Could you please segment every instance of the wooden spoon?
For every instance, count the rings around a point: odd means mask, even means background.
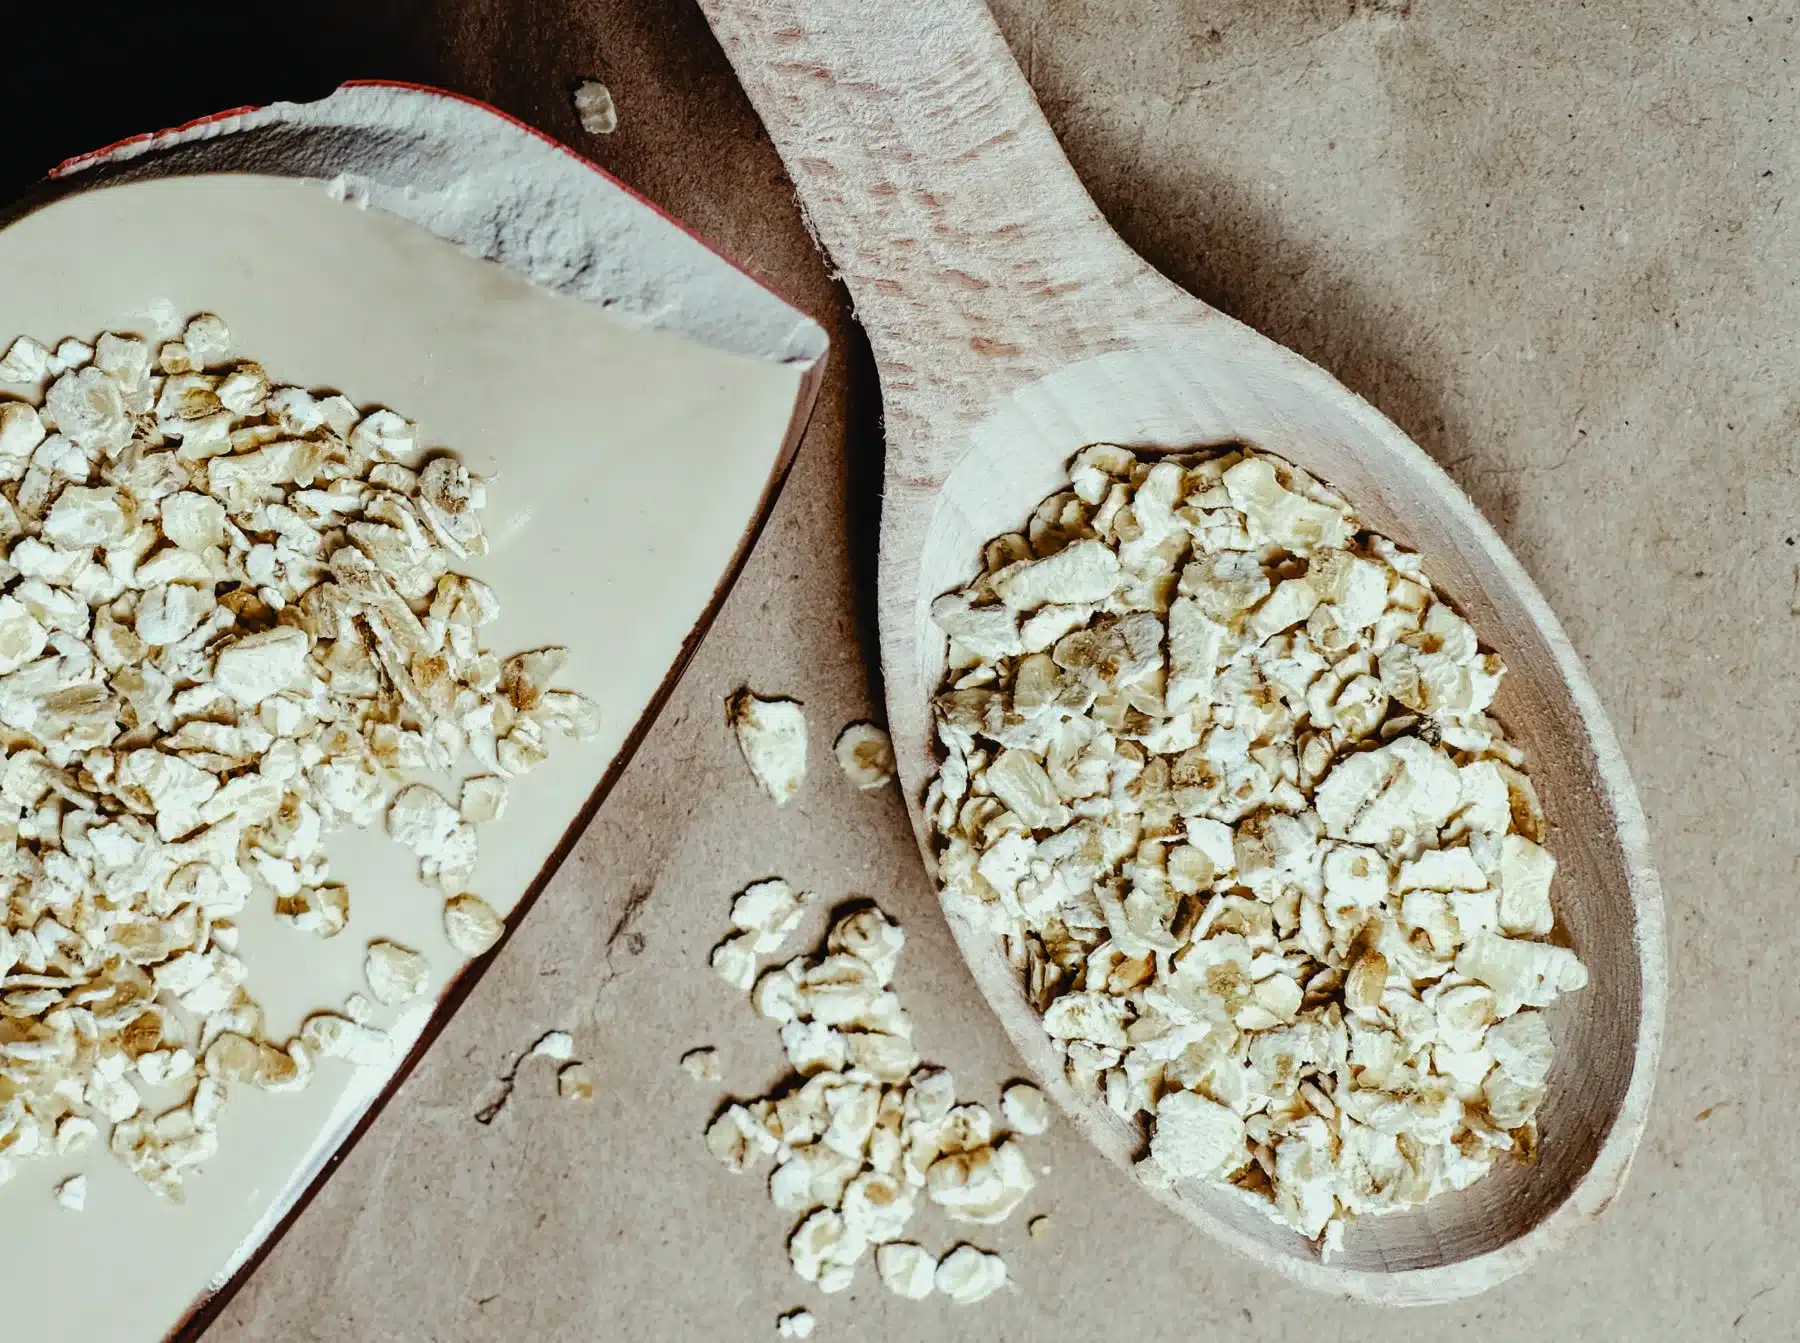
[[[976,574],[984,540],[1021,527],[1040,500],[1064,485],[1068,457],[1094,440],[1161,449],[1244,441],[1288,457],[1342,490],[1372,528],[1422,552],[1429,572],[1511,669],[1496,710],[1530,756],[1560,865],[1558,921],[1593,973],[1552,1022],[1559,1044],[1535,1165],[1508,1165],[1463,1193],[1352,1227],[1345,1254],[1323,1264],[1311,1244],[1222,1188],[1196,1184],[1155,1195],[1221,1242],[1307,1286],[1384,1303],[1422,1303],[1466,1296],[1496,1284],[1568,1239],[1616,1198],[1643,1130],[1660,1046],[1665,990],[1662,903],[1639,806],[1615,737],[1575,652],[1520,564],[1456,485],[1392,423],[1317,367],[1187,295],[1134,254],[1108,226],[1072,170],[980,0],[700,0],[790,171],[812,227],[840,270],[871,343],[884,394],[887,442],[879,572],[880,637],[890,722],[909,813],[930,865],[920,800],[933,767],[928,701],[943,672],[945,643],[928,618],[930,600]],[[996,937],[951,916],[955,936],[982,990],[1035,1073],[1109,1159],[1129,1168],[1145,1149],[1145,1132],[1072,1088]]]

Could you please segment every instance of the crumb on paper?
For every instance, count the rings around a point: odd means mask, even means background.
[[[835,755],[844,774],[854,786],[863,791],[878,789],[893,780],[895,765],[892,744],[887,731],[869,722],[852,722],[840,732],[834,747]]]
[[[617,114],[613,98],[607,86],[599,81],[588,79],[578,85],[572,97],[573,104],[583,130],[591,134],[612,134],[617,126]]]
[[[1028,1233],[1033,1240],[1042,1240],[1048,1237],[1052,1230],[1051,1219],[1046,1215],[1040,1215],[1031,1219],[1027,1225]]]
[[[734,897],[730,917],[733,928],[751,936],[750,949],[760,955],[778,951],[797,928],[814,898],[810,892],[796,892],[786,881],[776,878],[751,883]]]
[[[721,1073],[717,1051],[711,1047],[701,1047],[689,1051],[681,1057],[680,1064],[689,1077],[698,1082],[716,1082],[720,1080]]]
[[[574,1059],[574,1043],[571,1034],[560,1030],[552,1030],[541,1036],[532,1046],[529,1052],[529,1057],[547,1059],[560,1062],[566,1062]]]
[[[1041,1091],[1030,1083],[1017,1082],[1009,1085],[1002,1094],[1001,1112],[1009,1128],[1018,1133],[1030,1136],[1040,1135],[1047,1130],[1050,1120],[1049,1106]]]
[[[1506,668],[1427,578],[1420,557],[1364,529],[1347,502],[1293,463],[1242,448],[1142,457],[1118,445],[1091,444],[1072,459],[1067,489],[1044,500],[1023,530],[988,542],[981,576],[932,603],[932,617],[949,639],[949,667],[932,709],[942,759],[923,799],[947,910],[1005,938],[1026,993],[1062,1052],[1069,1085],[1149,1135],[1140,1178],[1228,1181],[1333,1256],[1353,1218],[1400,1211],[1477,1181],[1501,1160],[1531,1160],[1553,1052],[1544,1008],[1589,980],[1574,950],[1552,943],[1556,862],[1524,754],[1488,712]],[[1001,1111],[1018,1134],[1049,1118],[1035,1090],[1008,1090]],[[979,1286],[984,1269],[968,1258],[959,1271]]]
[[[970,1305],[980,1302],[1006,1285],[1008,1276],[1004,1261],[999,1255],[965,1244],[955,1248],[937,1264],[935,1276],[936,1290],[959,1305]]]
[[[558,1093],[564,1100],[591,1100],[595,1092],[595,1084],[590,1070],[586,1064],[581,1062],[570,1062],[560,1068],[557,1074]]]
[[[731,986],[745,992],[750,991],[756,980],[757,960],[754,934],[738,933],[719,944],[711,954],[710,963],[715,972]]]
[[[754,778],[779,807],[795,798],[806,777],[807,728],[801,703],[785,698],[762,699],[743,687],[727,698],[726,721],[735,733],[741,751]]]
[[[473,1116],[482,1126],[491,1126],[507,1109],[518,1086],[521,1072],[531,1060],[541,1058],[556,1064],[556,1093],[565,1100],[589,1100],[594,1095],[594,1082],[588,1066],[575,1058],[574,1038],[566,1031],[552,1030],[542,1034],[530,1045],[514,1055],[507,1071],[498,1078],[498,1088],[493,1097]]]
[[[459,802],[459,815],[464,822],[471,825],[487,824],[503,819],[509,799],[509,787],[506,779],[497,775],[481,775],[466,779],[462,785]]]
[[[806,1339],[811,1338],[815,1330],[815,1319],[810,1311],[803,1309],[796,1309],[779,1317],[777,1323],[778,1335],[783,1338]]]
[[[238,347],[219,315],[172,315],[156,340],[117,331],[47,343],[25,336],[5,342],[0,376],[17,394],[0,403],[0,536],[10,574],[0,608],[0,714],[11,731],[0,777],[0,824],[29,864],[0,914],[0,960],[10,1030],[0,1132],[9,1163],[27,1154],[73,1153],[100,1141],[155,1193],[179,1203],[186,1179],[219,1151],[219,1116],[231,1092],[301,1090],[323,1063],[390,1067],[395,1043],[362,1009],[312,1013],[288,1039],[267,1036],[256,959],[240,954],[240,918],[252,901],[271,900],[279,937],[335,938],[352,918],[351,892],[332,878],[327,844],[340,831],[385,826],[418,856],[420,878],[450,893],[476,864],[476,832],[422,776],[458,774],[467,755],[491,777],[512,780],[547,757],[549,736],[590,736],[599,711],[580,695],[549,683],[564,654],[551,646],[504,657],[481,646],[500,609],[496,594],[457,565],[485,552],[486,482],[441,447],[421,462],[419,428],[390,409],[360,407],[341,394],[282,384]],[[427,991],[425,956],[376,936],[366,943],[365,970],[374,997],[395,1006]],[[473,813],[497,818],[502,785],[474,786]]]

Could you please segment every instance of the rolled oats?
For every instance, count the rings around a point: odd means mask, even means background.
[[[582,80],[573,94],[573,105],[583,130],[591,134],[610,134],[617,128],[617,114],[613,98],[607,86],[596,80]],[[795,1336],[804,1337],[810,1334],[810,1316],[807,1333]]]
[[[806,892],[796,893],[786,881],[777,878],[752,883],[734,898],[731,913],[731,925],[741,933],[749,935],[750,951],[760,955],[777,951],[797,928],[812,897]]]
[[[79,1150],[99,1139],[155,1191],[179,1201],[186,1174],[213,1156],[228,1085],[287,1092],[307,1084],[321,1058],[385,1067],[394,1049],[359,997],[349,1016],[317,1012],[286,1042],[268,1038],[235,920],[251,898],[272,899],[279,922],[319,938],[339,934],[351,915],[349,891],[331,881],[324,840],[333,830],[382,820],[419,855],[425,878],[456,891],[478,857],[474,826],[500,817],[509,776],[542,757],[544,728],[582,737],[594,729],[594,706],[549,684],[561,651],[541,648],[503,662],[479,645],[499,606],[486,586],[451,571],[454,559],[482,552],[482,482],[441,452],[415,472],[416,431],[391,410],[362,414],[343,397],[272,385],[262,367],[234,355],[225,323],[205,313],[160,347],[115,332],[47,347],[21,337],[0,361],[0,378],[42,400],[0,399],[0,536],[12,573],[0,598],[0,716],[10,731],[0,783],[9,895],[0,924],[0,1161]],[[365,966],[374,997],[393,1005],[427,991],[425,957],[375,938]],[[494,911],[465,893],[445,905],[445,936],[460,953],[480,954],[502,931]],[[488,773],[463,785],[462,808],[450,808],[414,771],[459,771],[467,750]],[[178,1087],[185,1099],[169,1108],[162,1089]]]
[[[999,1255],[983,1251],[967,1244],[955,1248],[938,1263],[935,1273],[935,1285],[938,1291],[959,1305],[976,1304],[1006,1285],[1008,1276],[1004,1261]]]
[[[856,722],[848,725],[840,732],[833,749],[843,773],[857,789],[866,791],[880,788],[892,780],[895,764],[891,740],[885,731],[872,723]]]
[[[912,1041],[913,1027],[892,987],[906,938],[878,907],[864,906],[839,915],[818,954],[771,967],[755,980],[754,1002],[760,1014],[778,1024],[794,1074],[769,1097],[725,1106],[706,1129],[706,1146],[727,1170],[740,1174],[763,1157],[775,1161],[768,1192],[779,1209],[808,1213],[788,1243],[795,1271],[828,1293],[848,1289],[860,1260],[873,1248],[878,1273],[890,1290],[913,1298],[931,1293],[942,1269],[927,1252],[900,1238],[923,1202],[936,1203],[954,1220],[991,1225],[1005,1219],[1034,1188],[1036,1176],[1016,1139],[996,1142],[992,1115],[980,1105],[957,1105],[951,1075],[921,1062]],[[748,988],[756,962],[748,940],[775,918],[786,920],[795,898],[782,882],[751,886],[733,902],[733,923],[742,930],[716,950],[741,950],[750,968],[732,980]],[[991,1291],[994,1268],[964,1257],[949,1273],[963,1299],[975,1300]],[[1034,1122],[1031,1103],[1021,1092],[1009,1101],[1022,1133]],[[701,1048],[683,1057],[683,1066],[698,1078],[714,1053]],[[746,905],[745,896],[769,884],[781,886]]]
[[[64,1180],[56,1186],[55,1195],[58,1204],[69,1211],[78,1213],[84,1211],[87,1198],[87,1178],[79,1175]]]
[[[876,1252],[877,1271],[884,1285],[894,1294],[910,1299],[922,1299],[931,1294],[935,1287],[936,1261],[927,1251],[917,1244],[896,1241],[880,1246]]]
[[[558,1062],[567,1062],[574,1058],[574,1041],[569,1033],[559,1030],[553,1030],[542,1035],[532,1046],[528,1053],[528,1057],[539,1057]]]
[[[1047,1131],[1050,1119],[1049,1107],[1041,1091],[1028,1083],[1013,1083],[1004,1090],[1001,1101],[1001,1113],[1007,1124],[1014,1132],[1029,1136],[1039,1135]]]
[[[983,576],[931,606],[949,645],[949,672],[933,706],[943,758],[924,798],[947,909],[1002,935],[1049,1035],[1062,1044],[1071,1082],[1147,1130],[1146,1180],[1225,1180],[1332,1253],[1352,1218],[1400,1210],[1480,1178],[1503,1153],[1531,1153],[1553,1049],[1540,1009],[1588,978],[1573,950],[1551,944],[1555,863],[1523,757],[1488,711],[1505,669],[1428,581],[1417,558],[1363,529],[1344,500],[1288,462],[1243,449],[1145,459],[1114,445],[1092,445],[1073,460],[1070,491],[1044,501],[1027,531],[989,543]],[[948,1143],[926,1168],[931,1197],[968,1213],[999,1206],[993,1168],[1009,1143],[974,1158]],[[1043,1109],[1008,1091],[1002,1113],[1023,1134]],[[963,1279],[982,1282],[976,1260],[963,1260]]]
[[[800,703],[784,698],[762,699],[743,687],[726,700],[726,720],[735,732],[739,747],[756,781],[778,805],[785,805],[797,795],[806,775],[807,727]]]
[[[504,816],[508,800],[508,783],[500,776],[486,775],[473,777],[464,781],[460,797],[459,815],[466,824],[475,825],[498,821]]]
[[[445,902],[444,925],[447,939],[458,952],[467,957],[480,956],[496,945],[504,931],[504,923],[495,910],[477,895],[464,892]]]
[[[376,1001],[389,1006],[403,1004],[424,993],[428,978],[428,964],[421,954],[385,940],[370,942],[365,957],[365,978]]]
[[[756,982],[757,960],[755,948],[756,938],[753,934],[739,933],[720,943],[711,954],[710,963],[717,974],[729,984],[743,991],[749,991]]]

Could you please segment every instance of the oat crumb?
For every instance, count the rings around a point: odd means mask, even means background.
[[[571,1036],[566,1031],[554,1030],[544,1034],[533,1044],[528,1057],[540,1057],[560,1062],[566,1062],[574,1058],[574,1044]]]
[[[683,1069],[693,1080],[701,1082],[716,1082],[720,1079],[721,1073],[717,1052],[712,1046],[692,1049],[682,1056],[680,1062]]]
[[[782,697],[765,699],[742,687],[726,700],[726,721],[736,734],[739,747],[756,781],[778,805],[785,805],[796,796],[805,780],[807,765],[807,726],[800,702]]]
[[[592,1075],[586,1064],[579,1062],[571,1062],[560,1068],[557,1074],[558,1093],[563,1099],[573,1101],[591,1100],[596,1092]]]
[[[572,101],[583,130],[591,134],[603,135],[613,133],[617,126],[617,112],[610,90],[601,82],[592,79],[582,81],[574,92]]]
[[[844,728],[836,740],[834,751],[842,771],[852,784],[862,791],[878,789],[893,780],[895,765],[893,749],[888,732],[869,722],[853,722]]]

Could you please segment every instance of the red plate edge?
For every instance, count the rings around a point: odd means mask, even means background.
[[[572,851],[653,726],[743,570],[785,484],[800,443],[815,408],[829,353],[828,346],[804,374],[783,444],[753,516],[701,614],[684,639],[675,658],[596,787],[507,918],[501,940],[485,954],[469,962],[445,987],[436,1010],[410,1051],[338,1146],[327,1157],[273,1229],[219,1288],[201,1294],[165,1338],[165,1343],[196,1343],[284,1236],[371,1126],[459,1010]],[[484,101],[456,92],[408,81],[361,79],[347,81],[339,87],[384,87],[404,89],[463,102],[490,113],[573,158],[672,225],[776,299],[794,306],[739,262],[724,253],[682,221],[568,145]],[[214,113],[171,127],[135,135],[60,162],[45,177],[58,182],[104,162],[124,148],[146,147],[222,121],[264,110],[264,105],[243,105]]]

